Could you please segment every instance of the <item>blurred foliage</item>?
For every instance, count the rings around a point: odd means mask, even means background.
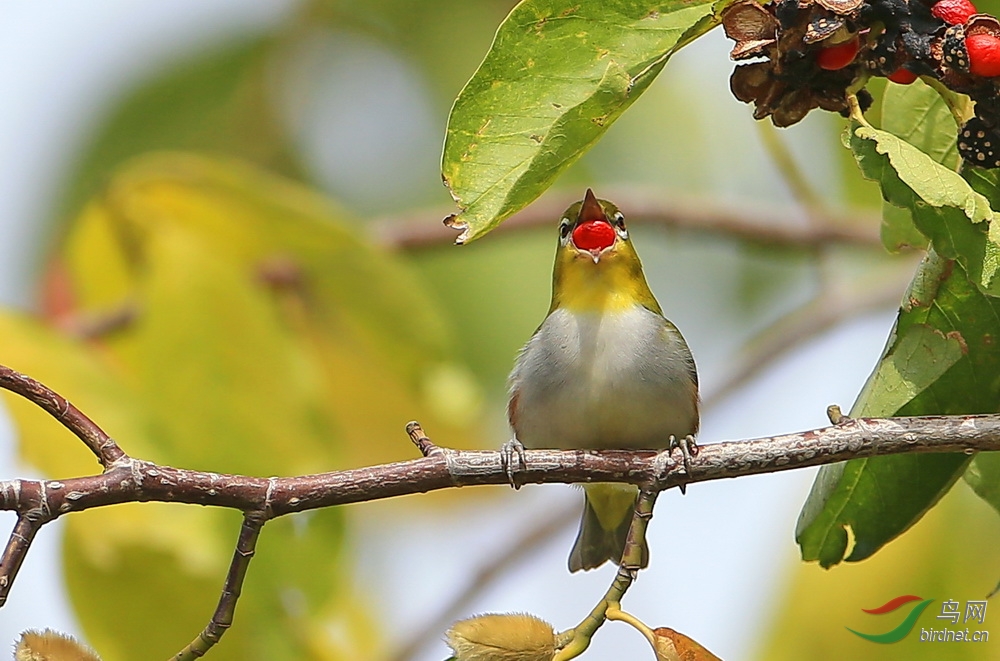
[[[828,572],[811,563],[799,563],[784,594],[772,629],[755,657],[772,661],[875,659],[890,661],[983,660],[996,658],[994,644],[920,642],[920,629],[991,629],[993,601],[988,604],[985,623],[940,620],[941,603],[949,599],[959,602],[964,617],[966,602],[983,600],[996,581],[996,549],[1000,541],[1000,527],[982,524],[996,515],[965,487],[952,489],[911,531],[864,562],[840,566]],[[877,644],[855,636],[846,629],[875,634],[887,632],[900,623],[909,610],[905,608],[881,615],[865,614],[861,609],[874,609],[900,595],[915,595],[934,600],[919,617],[912,632],[896,644]]]
[[[438,400],[470,400],[461,390],[473,382],[434,377],[442,371],[462,372],[450,355],[448,331],[436,307],[407,267],[361,240],[345,212],[310,191],[237,162],[170,153],[147,156],[123,168],[70,227],[46,277],[45,319],[0,315],[0,337],[13,367],[34,375],[74,400],[137,457],[210,471],[265,475],[291,475],[379,463],[413,456],[402,429],[412,416],[424,420],[445,445],[467,446],[468,410],[456,421],[439,414]],[[88,634],[108,660],[168,656],[192,638],[212,612],[238,530],[239,516],[229,512],[161,505],[135,505],[89,512],[69,522],[65,548],[70,590]],[[272,522],[263,537],[239,611],[245,626],[227,636],[215,655],[220,658],[355,658],[371,656],[378,639],[338,554],[343,538],[342,511],[333,510]],[[27,459],[50,475],[92,473],[93,461],[73,443],[68,450],[52,442],[54,424],[15,398],[9,398]],[[346,638],[329,634],[330,622],[351,622]],[[277,621],[295,636],[281,635],[269,626]],[[135,601],[134,593],[145,590],[158,597]],[[166,617],[165,609],[183,611],[183,617]]]
[[[256,162],[278,172],[293,175],[301,173],[297,155],[290,149],[284,131],[269,101],[265,75],[269,56],[275,47],[273,38],[260,38],[215,48],[206,53],[171,66],[127,96],[111,113],[80,158],[74,177],[67,189],[62,208],[63,213],[70,213],[79,207],[104,184],[109,173],[130,157],[152,150],[167,149],[192,149],[224,153]]]

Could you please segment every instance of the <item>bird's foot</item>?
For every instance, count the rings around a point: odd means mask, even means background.
[[[693,435],[688,435],[679,440],[675,436],[671,436],[668,451],[672,452],[675,449],[680,449],[682,456],[682,462],[686,476],[690,476],[690,461],[692,456],[697,456],[699,449],[696,443]],[[686,483],[680,484],[680,490],[682,494],[686,494]]]
[[[510,485],[515,489],[519,489],[521,485],[517,479],[517,472],[526,466],[525,448],[523,444],[515,437],[504,443],[501,449],[501,460],[502,466],[507,475]]]

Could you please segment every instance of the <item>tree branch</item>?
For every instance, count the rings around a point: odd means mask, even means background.
[[[42,527],[43,521],[24,515],[20,515],[12,532],[9,540],[0,559],[0,608],[4,605],[17,574],[37,531]]]
[[[0,387],[15,393],[27,399],[41,408],[80,438],[87,448],[91,450],[105,469],[109,468],[115,461],[126,455],[103,430],[64,398],[42,384],[29,377],[4,366],[0,365]]]
[[[208,625],[192,642],[172,658],[171,661],[191,661],[202,656],[217,643],[232,624],[234,617],[235,609],[250,562],[255,552],[255,546],[261,530],[267,519],[262,513],[254,512],[245,514],[234,554],[218,605]]]
[[[880,214],[867,211],[855,211],[838,215],[814,210],[811,215],[815,222],[803,223],[803,214],[781,209],[726,205],[703,198],[672,196],[668,199],[647,189],[617,186],[601,189],[600,196],[621,202],[620,207],[631,225],[640,223],[674,229],[718,235],[758,245],[783,248],[812,249],[833,244],[841,244],[883,250],[878,230],[881,222]],[[440,209],[379,220],[374,227],[376,239],[386,247],[411,251],[453,244],[457,233],[432,219],[442,219],[449,210]],[[493,232],[500,233],[543,227],[554,231],[558,219],[568,206],[580,198],[579,193],[553,193],[508,219]]]
[[[44,385],[0,365],[0,386],[28,398],[64,424],[108,465],[102,474],[58,480],[17,479],[0,481],[0,509],[18,512],[18,521],[0,559],[0,605],[4,602],[33,538],[42,525],[66,513],[120,503],[154,501],[235,508],[247,513],[219,604],[206,630],[175,658],[193,659],[212,646],[232,622],[235,606],[260,529],[269,519],[295,512],[461,486],[509,484],[501,451],[462,451],[436,447],[415,422],[406,426],[411,439],[426,457],[409,461],[306,476],[262,478],[179,469],[129,457],[90,419]],[[703,445],[687,469],[668,452],[641,451],[525,450],[523,469],[518,471],[518,483],[620,482],[636,484],[649,494],[684,484],[816,466],[855,458],[915,452],[926,453],[1000,451],[1000,415],[938,416],[854,419],[833,415],[834,425],[792,434]]]
[[[509,484],[499,451],[469,451],[440,448],[440,454],[420,459],[298,477],[268,478],[200,472],[160,465],[130,458],[116,462],[116,466],[103,474],[57,481],[20,479],[0,481],[0,509],[24,513],[48,505],[54,516],[114,504],[148,501],[193,504],[249,510],[261,509],[269,499],[269,519],[295,512],[464,486]],[[621,482],[662,490],[686,484],[822,465],[854,458],[909,453],[1000,451],[1000,414],[985,415],[847,419],[843,424],[778,436],[703,445],[690,464],[690,475],[684,475],[683,466],[666,452],[611,450],[526,450],[526,464],[517,475],[521,483]]]

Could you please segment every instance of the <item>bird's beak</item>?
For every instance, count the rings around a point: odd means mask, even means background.
[[[597,199],[592,190],[588,188],[585,195],[576,223],[578,225],[591,221],[598,220],[608,222],[606,214]]]
[[[606,223],[610,228],[611,224],[604,210],[598,201],[592,190],[588,188],[587,190],[574,227],[575,228],[586,223],[595,221]],[[611,246],[605,246],[594,248],[582,248],[578,246],[578,250],[589,253],[595,263],[598,263],[602,253]]]

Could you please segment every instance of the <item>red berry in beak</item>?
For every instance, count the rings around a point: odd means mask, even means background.
[[[572,235],[575,246],[580,249],[591,251],[599,251],[609,247],[614,243],[616,233],[613,227],[607,222],[603,220],[592,220],[580,224],[573,231]]]

